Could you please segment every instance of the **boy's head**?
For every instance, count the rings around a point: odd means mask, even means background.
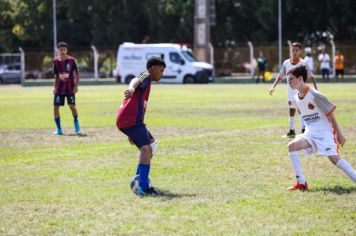
[[[294,58],[299,57],[301,53],[302,47],[301,43],[297,42],[293,42],[291,45],[292,54]]]
[[[146,67],[151,76],[154,81],[159,81],[161,78],[165,69],[166,65],[163,59],[159,57],[151,57],[147,62]]]
[[[61,56],[65,56],[67,53],[68,48],[68,44],[65,42],[59,42],[57,45],[58,55]]]
[[[306,66],[299,66],[289,71],[288,74],[287,73],[289,83],[292,88],[295,89],[298,87],[301,81],[306,82],[308,73],[307,70]]]

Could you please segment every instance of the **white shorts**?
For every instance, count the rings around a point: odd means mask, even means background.
[[[287,87],[288,85],[287,97],[288,95],[288,102],[289,108],[293,108],[296,109],[297,107],[295,100],[295,94],[299,93],[298,92],[296,89],[292,89],[288,83]]]
[[[302,137],[307,140],[310,145],[313,147],[305,149],[301,150],[303,151],[305,155],[311,155],[315,153],[319,156],[338,156],[340,155],[339,150],[339,145],[337,141],[336,137],[331,130],[326,130],[319,134],[312,134],[306,130],[305,133],[299,135]]]

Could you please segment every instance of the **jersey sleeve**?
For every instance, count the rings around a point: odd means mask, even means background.
[[[314,96],[314,100],[316,104],[319,108],[324,114],[328,115],[334,111],[336,107],[336,106],[327,99],[324,95],[319,92],[315,90],[312,91],[312,92]]]
[[[148,85],[150,82],[150,77],[148,72],[146,71],[147,72],[143,72],[140,76],[139,74],[138,78],[140,82],[140,86],[139,84],[140,89],[144,90]]]
[[[58,71],[56,66],[56,62],[54,60],[53,62],[53,66],[52,70],[53,74],[54,75],[58,74]]]
[[[287,74],[286,69],[286,62],[283,62],[281,69],[279,73],[279,77],[280,76],[283,78],[287,77],[286,76],[286,72]]]
[[[79,70],[77,66],[76,61],[73,57],[73,71],[77,72],[78,74]]]

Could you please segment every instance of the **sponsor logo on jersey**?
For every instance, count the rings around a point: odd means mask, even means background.
[[[312,110],[316,107],[311,103],[309,103],[308,106],[309,109]]]

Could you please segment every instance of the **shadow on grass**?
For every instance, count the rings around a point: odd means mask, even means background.
[[[158,198],[162,198],[162,200],[172,200],[187,197],[194,197],[197,195],[195,194],[179,193],[173,193],[167,190],[158,189],[159,194],[156,196],[154,197]]]
[[[70,134],[63,134],[63,136],[73,136],[82,137],[86,137],[89,135],[82,133],[74,133]]]
[[[351,187],[347,188],[340,186],[333,186],[331,187],[319,187],[312,189],[308,190],[311,192],[328,192],[333,193],[338,195],[349,194],[355,192],[356,192],[356,187]]]

